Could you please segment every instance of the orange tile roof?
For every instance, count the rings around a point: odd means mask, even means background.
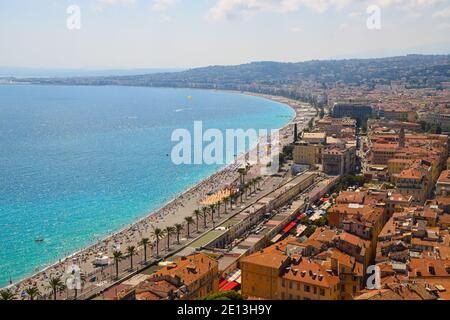
[[[166,276],[177,277],[183,280],[184,284],[188,285],[195,281],[199,279],[211,270],[214,266],[218,267],[218,262],[214,259],[205,254],[201,253],[197,253],[188,256],[179,258],[170,266],[165,267],[154,274],[155,277],[160,276]]]
[[[450,259],[443,260],[431,258],[412,258],[410,262],[410,268],[409,277],[450,277]]]
[[[338,276],[329,273],[324,267],[319,264],[315,262],[305,258],[301,258],[299,264],[292,264],[289,270],[282,275],[282,277],[288,280],[295,281],[327,288],[333,287],[339,283],[340,281]]]
[[[443,170],[438,180],[438,184],[439,183],[449,184],[450,182],[450,170]]]

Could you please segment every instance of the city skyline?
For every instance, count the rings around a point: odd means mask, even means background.
[[[188,0],[148,0],[42,1],[38,4],[33,1],[22,0],[12,4],[0,1],[0,67],[90,69],[179,68],[189,68],[213,65],[232,65],[256,61],[298,62],[316,59],[373,58],[413,53],[426,54],[441,54],[450,52],[450,41],[447,35],[450,28],[450,0],[374,0],[370,1],[330,0],[313,1],[303,0],[213,0],[198,1]],[[80,10],[79,28],[67,28],[68,19],[73,18],[74,12],[67,9],[73,5]],[[381,29],[367,27],[368,20],[374,17],[373,5],[379,7],[381,15],[379,21]]]

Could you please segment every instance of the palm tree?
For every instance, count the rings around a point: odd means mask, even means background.
[[[35,298],[40,296],[40,291],[35,287],[27,287],[25,290],[25,292],[28,297],[31,301],[35,299]]]
[[[167,251],[170,251],[170,236],[174,234],[175,234],[175,228],[172,226],[167,226],[165,230],[165,233],[167,237]]]
[[[199,218],[202,214],[200,210],[196,209],[195,211],[194,209],[194,215],[196,219],[196,231],[198,234],[199,230]]]
[[[234,209],[233,208],[233,201],[235,197],[235,192],[232,192],[234,193],[230,194],[229,198],[230,206],[230,210]]]
[[[56,300],[58,291],[60,291],[65,287],[63,281],[62,283],[61,277],[57,277],[51,277],[49,281],[49,286],[53,293],[54,300]]]
[[[189,239],[190,236],[190,225],[194,223],[194,219],[192,217],[188,216],[189,217],[185,217],[185,220],[187,224],[187,235]]]
[[[209,206],[210,213],[211,215],[211,219],[214,226],[215,221],[214,220],[215,206],[216,205],[212,204],[210,205]]]
[[[219,220],[221,219],[220,214],[220,210],[222,203],[222,202],[220,199],[219,202],[218,200],[216,204],[217,208],[217,212]]]
[[[207,214],[208,208],[206,207],[202,207],[202,214],[204,225],[204,229],[208,228],[207,227]]]
[[[123,253],[121,251],[115,250],[113,252],[113,258],[115,263],[116,269],[116,280],[119,276],[119,263],[123,258]]]
[[[133,267],[133,256],[137,254],[135,246],[128,246],[127,249],[127,254],[129,255],[130,259],[130,268],[132,271]]]
[[[180,244],[180,234],[181,232],[184,228],[182,224],[175,224],[174,226],[177,237],[177,244]]]
[[[164,237],[164,231],[162,229],[158,228],[154,228],[152,235],[155,237],[156,241],[156,252],[158,258],[159,256],[159,243],[160,239]]]
[[[0,291],[0,299],[3,300],[11,300],[15,299],[15,294],[11,291],[7,289],[5,290]]]
[[[228,202],[230,197],[229,196],[225,196],[227,197],[224,197],[223,202],[224,200],[224,213],[227,214],[227,202]]]
[[[246,190],[246,187],[243,183],[240,187],[239,191],[240,195],[240,201],[242,204],[243,200],[243,195]]]
[[[240,168],[239,167],[238,172],[240,176],[240,183],[241,185],[245,184],[245,177],[247,173],[247,168]]]
[[[141,244],[144,248],[144,264],[148,263],[147,262],[147,247],[150,243],[150,239],[148,238],[142,238],[140,242],[140,246]]]

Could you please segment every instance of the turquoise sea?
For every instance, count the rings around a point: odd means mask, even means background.
[[[172,130],[179,128],[192,129],[194,121],[202,120],[205,128],[232,129],[264,128],[269,129],[283,127],[295,113],[288,106],[260,98],[238,94],[198,90],[103,86],[101,87],[4,85],[0,89],[0,287],[7,285],[10,278],[15,281],[34,272],[37,267],[41,268],[131,223],[163,205],[175,196],[218,170],[221,165],[174,165],[168,155],[176,143],[171,141]],[[45,239],[45,243],[36,243],[34,239]]]

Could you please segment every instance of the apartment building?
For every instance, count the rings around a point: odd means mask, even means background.
[[[436,184],[436,195],[439,196],[450,197],[450,170],[444,170],[441,174]]]

